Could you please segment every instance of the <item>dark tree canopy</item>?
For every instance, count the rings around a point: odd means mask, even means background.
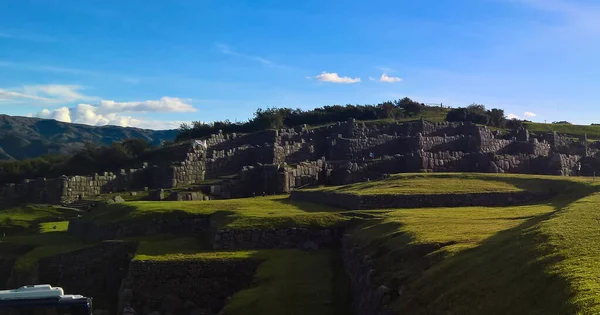
[[[478,104],[473,104],[463,108],[456,108],[449,111],[446,118],[447,121],[458,122],[469,122],[501,128],[505,128],[507,123],[503,109],[495,109],[487,110],[484,105]]]
[[[191,125],[183,123],[180,127],[179,141],[188,139],[206,137],[221,130],[227,133],[245,133],[258,131],[266,129],[296,126],[301,125],[321,125],[341,121],[345,121],[351,118],[360,120],[395,119],[407,117],[414,117],[422,113],[426,106],[409,98],[393,101],[388,101],[375,105],[332,105],[308,110],[285,108],[276,108],[258,109],[254,114],[253,118],[245,122],[218,121],[210,123],[195,122]],[[440,110],[437,107],[431,110]]]

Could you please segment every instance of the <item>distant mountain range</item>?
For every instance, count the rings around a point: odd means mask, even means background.
[[[162,130],[158,131],[143,129],[113,126],[94,126],[61,122],[53,120],[4,115],[0,115],[0,160],[10,160],[37,157],[49,153],[68,154],[82,148],[85,142],[90,142],[101,145],[109,145],[113,142],[131,138],[138,138],[145,139],[154,145],[158,145],[165,141],[173,141],[178,134],[178,130]]]

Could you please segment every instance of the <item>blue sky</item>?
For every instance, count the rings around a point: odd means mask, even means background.
[[[177,127],[182,121],[247,120],[258,107],[276,106],[308,109],[323,105],[376,103],[408,96],[423,102],[462,106],[474,103],[503,108],[507,114],[538,121],[568,120],[580,124],[600,123],[598,100],[600,96],[600,3],[592,0],[393,0],[388,1],[320,0],[286,1],[264,0],[245,1],[223,0],[181,1],[123,0],[5,0],[0,2],[0,113],[35,116],[96,125],[111,124],[158,129]]]

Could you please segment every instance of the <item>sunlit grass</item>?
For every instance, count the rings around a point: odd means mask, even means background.
[[[500,193],[525,191],[549,193],[553,191],[557,192],[574,183],[588,182],[591,180],[582,178],[572,179],[555,176],[538,176],[511,174],[489,174],[467,173],[420,173],[414,174],[406,173],[404,174],[395,174],[386,179],[355,183],[350,185],[322,187],[314,190],[319,190],[362,195],[373,194],[423,194],[427,195],[438,194],[456,194],[489,193],[496,192]]]
[[[85,218],[99,224],[111,222],[150,219],[158,215],[171,215],[176,212],[189,215],[214,215],[213,219],[219,227],[243,229],[302,226],[326,227],[336,225],[343,221],[344,217],[338,213],[343,210],[323,205],[291,200],[285,196],[269,196],[252,198],[202,201],[142,201],[108,205],[96,211]]]

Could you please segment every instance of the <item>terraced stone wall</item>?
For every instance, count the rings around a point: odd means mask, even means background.
[[[341,250],[344,267],[350,281],[350,285],[353,299],[353,305],[356,315],[388,315],[393,314],[388,306],[394,293],[388,288],[382,285],[379,285],[374,282],[374,269],[371,257],[363,254],[358,246],[354,245],[347,235],[342,240]]]
[[[269,229],[247,230],[237,230],[233,229],[217,230],[212,233],[211,240],[213,248],[217,250],[262,249],[289,248],[297,248],[309,250],[315,250],[324,247],[332,247],[338,244],[340,236],[340,229],[320,229],[298,228],[288,228],[284,229]]]
[[[300,200],[313,202],[351,210],[360,210],[394,208],[420,208],[443,207],[491,206],[506,206],[530,204],[551,199],[552,195],[527,192],[487,193],[455,194],[406,195],[360,195],[321,191],[307,191],[297,190],[292,192],[290,198],[296,200]]]
[[[79,294],[94,297],[94,310],[107,310],[112,314],[116,314],[119,287],[127,274],[129,263],[137,247],[136,242],[116,241],[108,241],[96,246],[85,248],[71,252],[41,259],[38,264],[37,271],[37,276],[34,283],[46,283],[62,287],[68,294]],[[23,283],[20,285],[28,285],[32,283]]]
[[[191,235],[202,235],[210,229],[210,216],[193,215],[179,211],[174,211],[148,222],[142,222],[134,221],[126,222],[108,223],[100,225],[93,222],[77,219],[72,219],[69,224],[68,233],[79,238],[94,241],[117,239],[138,236],[162,234]]]
[[[260,263],[258,259],[242,259],[215,260],[166,261],[131,261],[127,278],[122,282],[120,307],[129,303],[138,314],[152,314],[156,312],[160,314],[177,314],[182,315],[195,314],[217,314],[224,306],[229,298],[235,293],[250,286],[257,268]]]

